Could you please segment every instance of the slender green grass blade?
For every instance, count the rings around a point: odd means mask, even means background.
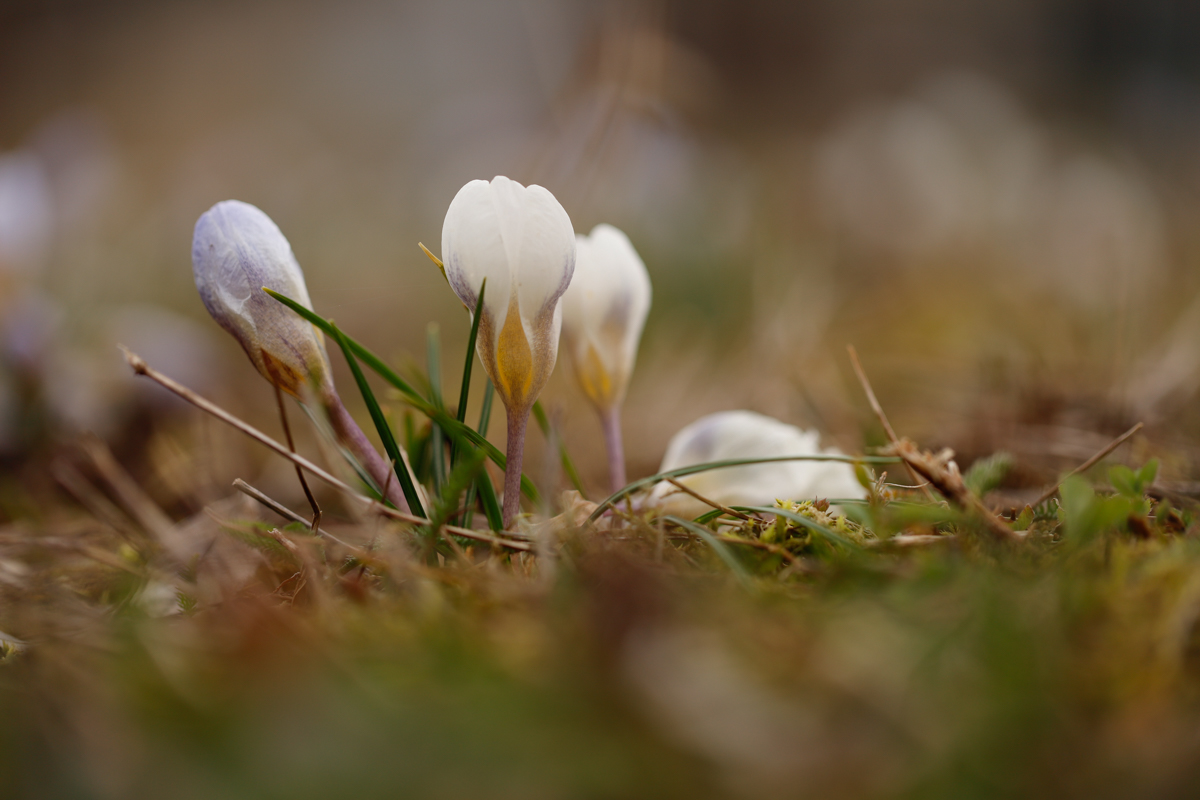
[[[344,336],[336,326],[331,324],[332,335],[340,346],[370,413],[389,459],[392,463],[403,492],[413,514],[424,517],[425,513],[419,497],[409,475],[389,425]]]
[[[557,439],[558,445],[559,457],[564,471],[573,486],[580,494],[584,494],[583,485],[577,470],[570,456],[564,440],[561,436],[552,437],[550,421],[539,401],[535,401],[533,408],[533,414],[543,434],[548,440]]]
[[[664,519],[695,534],[708,544],[734,574],[742,585],[751,589],[751,583],[749,573],[728,547],[706,528],[691,521],[668,514]]]
[[[493,530],[503,530],[502,511],[497,498],[489,475],[486,469],[481,470],[476,482],[476,486],[489,526]],[[477,432],[485,436],[489,426],[492,406],[495,394],[494,387],[488,378],[486,385]],[[474,504],[474,488],[468,494],[466,502],[467,510],[465,527],[469,527],[473,512],[472,508]]]
[[[472,319],[462,375],[458,404],[456,410],[456,418],[459,423],[465,423],[467,404],[469,399],[471,378],[476,354],[476,344],[487,281],[485,277],[482,283],[479,295]],[[455,439],[451,451],[451,469],[456,464],[459,453],[459,441]]]
[[[426,344],[427,366],[431,402],[438,408],[444,409],[441,391],[441,374],[440,329],[436,323],[430,323],[427,327]],[[446,478],[446,468],[445,439],[441,427],[435,423],[431,431],[431,470],[434,493],[439,495]]]
[[[481,470],[481,474],[476,483],[479,488],[479,494],[490,529],[494,531],[503,531],[503,523],[502,510],[486,470]]]
[[[733,506],[734,510],[746,512],[767,513],[784,517],[812,531],[829,542],[846,548],[852,551],[860,552],[864,549],[858,544],[844,537],[830,529],[800,514],[787,509],[772,507],[746,506]]]
[[[506,457],[502,452],[474,430],[457,420],[443,409],[439,409],[421,395],[406,381],[369,350],[349,336],[342,334],[346,344],[359,360],[404,395],[405,402],[423,413],[439,425],[454,440],[461,438],[485,451],[489,458],[503,471],[506,466]],[[263,287],[264,291],[330,336],[335,336],[331,323],[297,302],[273,290]],[[532,503],[540,503],[540,497],[532,481],[522,475],[522,492]]]
[[[799,461],[886,464],[900,463],[901,459],[895,457],[873,456],[805,455],[761,458],[734,459],[691,465],[663,472],[634,481],[605,499],[586,521],[594,522],[611,506],[630,494],[653,485],[667,478],[676,478],[726,468],[754,464]]]
[[[486,385],[484,398],[481,409],[480,418],[477,428],[478,432],[481,436],[486,436],[490,425],[491,412],[494,401],[495,394],[495,390],[489,378]]]
[[[431,535],[448,522],[456,514],[460,500],[476,479],[477,474],[483,467],[486,457],[481,451],[475,450],[468,453],[450,473],[441,492],[436,498],[432,512],[430,530]]]
[[[466,353],[458,404],[457,409],[457,420],[461,423],[465,422],[467,404],[469,397],[470,384],[474,362],[476,357],[476,344],[487,282],[486,277],[482,283],[472,321]]]

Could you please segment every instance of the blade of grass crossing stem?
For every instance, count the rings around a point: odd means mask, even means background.
[[[427,374],[430,386],[430,400],[437,408],[445,409],[441,394],[440,354],[440,329],[436,323],[430,323],[427,327],[426,345],[427,367]],[[439,494],[446,478],[444,435],[441,426],[435,423],[431,432],[431,463],[432,481],[435,494]]]
[[[502,512],[487,470],[481,467],[476,483],[480,499],[491,530],[503,530]],[[478,432],[482,435],[486,435],[490,420],[491,411],[495,394],[494,387],[488,378],[486,386],[478,427]],[[469,528],[474,502],[474,490],[470,490],[466,502],[467,511],[465,527]]]
[[[861,551],[862,547],[856,543],[840,535],[828,528],[802,515],[787,509],[767,507],[749,506],[732,506],[733,510],[746,512],[767,513],[783,517],[796,523],[812,531],[831,543],[839,545],[853,551]]]
[[[443,409],[439,409],[421,395],[407,382],[373,353],[350,336],[341,334],[346,344],[359,360],[404,395],[405,401],[435,422],[453,439],[461,438],[485,451],[488,457],[502,470],[506,467],[506,456],[485,438],[465,424],[460,423]],[[273,290],[263,287],[264,291],[325,333],[336,339],[333,324],[299,303]],[[531,480],[522,475],[522,493],[534,503],[540,502],[539,495]]]
[[[476,345],[483,301],[486,290],[487,278],[482,283],[476,306],[474,310],[466,351],[456,415],[457,421],[465,424],[466,411],[470,390],[470,385],[474,361],[476,357]],[[451,468],[456,463],[459,447],[458,440],[455,440],[451,450]]]
[[[664,519],[685,529],[698,536],[709,545],[734,574],[743,586],[750,588],[750,577],[745,568],[727,546],[715,537],[713,533],[706,528],[693,522],[669,514]]]
[[[411,479],[389,425],[344,336],[336,326],[331,324],[332,334],[340,346],[369,411],[401,487],[412,513],[424,518],[425,512]]]
[[[574,488],[582,495],[584,491],[581,479],[570,456],[564,441],[561,436],[553,437],[548,417],[539,401],[535,401],[533,408],[533,414],[544,436],[549,440],[557,439],[560,460],[564,471]]]
[[[887,464],[902,463],[898,457],[882,456],[801,455],[760,458],[734,459],[697,464],[662,472],[633,482],[606,498],[588,518],[587,522],[594,522],[610,507],[628,495],[653,485],[668,478],[676,478],[709,471],[744,465],[796,461]]]

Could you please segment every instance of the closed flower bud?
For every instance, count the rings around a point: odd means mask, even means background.
[[[322,394],[332,389],[328,361],[321,334],[316,328],[262,291],[265,286],[312,308],[303,275],[285,236],[266,214],[253,205],[229,199],[215,205],[200,217],[195,227],[192,251],[195,282],[203,303],[215,321],[236,338],[261,374],[274,385],[301,400],[307,392]]]
[[[563,342],[570,356],[579,384],[592,403],[603,413],[622,402],[634,367],[640,337],[650,307],[651,285],[645,266],[625,234],[611,225],[602,224],[595,227],[589,236],[577,236],[576,272],[563,299]]]
[[[469,309],[474,309],[484,278],[487,283],[477,342],[478,354],[502,401],[511,409],[530,408],[548,379],[555,364],[561,323],[560,298],[572,279],[576,254],[575,236],[567,213],[548,190],[536,185],[526,187],[500,175],[490,182],[475,179],[464,186],[450,204],[443,227],[442,247],[446,276],[453,290]]]
[[[865,496],[865,489],[858,483],[851,463],[832,461],[781,461],[716,469],[676,479],[708,499],[726,506],[744,505],[772,506],[776,500],[797,501],[836,498],[859,498]],[[691,465],[726,460],[808,455],[842,455],[837,449],[821,449],[817,431],[806,431],[755,412],[736,410],[711,414],[683,428],[671,439],[659,471],[663,472]],[[697,500],[664,483],[656,487],[651,498],[669,511],[685,514],[702,513],[707,508]]]

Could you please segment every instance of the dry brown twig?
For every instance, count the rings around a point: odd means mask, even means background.
[[[233,482],[233,487],[286,519],[308,526],[310,521],[267,495],[238,477]],[[357,552],[365,552],[362,548],[349,543],[335,536],[320,528],[315,528],[312,533],[327,539]]]
[[[679,490],[689,495],[703,503],[730,516],[748,521],[752,518],[744,513],[742,513],[722,505],[702,495],[673,478],[668,477],[664,480],[674,486]]]
[[[252,438],[310,473],[376,513],[404,522],[427,526],[432,524],[430,520],[386,506],[357,492],[348,484],[333,475],[217,405],[151,367],[139,356],[126,348],[121,347],[127,362],[136,374],[147,377],[193,405]],[[445,525],[444,530],[462,537],[520,551],[530,551],[532,546],[520,532],[505,531],[505,537],[458,527]]]
[[[893,447],[897,445],[900,440],[892,427],[875,394],[871,384],[859,359],[856,349],[853,345],[846,345],[851,363],[871,407],[877,418],[880,422]],[[921,488],[929,499],[934,499],[928,484],[922,482],[911,465],[906,463],[906,467],[915,484]]]
[[[293,465],[314,516],[309,524],[314,535],[319,528],[322,512],[312,492],[304,475],[303,469],[298,465]],[[275,395],[281,422],[289,450],[295,454],[296,450],[288,419],[282,390],[275,385]],[[386,498],[388,488],[385,484],[382,494]]]
[[[1056,483],[1048,489],[1035,501],[1031,505],[1035,508],[1047,501],[1056,494],[1064,481],[1077,474],[1085,472],[1110,454],[1144,427],[1144,422],[1138,422],[1132,427],[1086,461],[1065,475]]]
[[[902,439],[889,447],[886,453],[900,457],[912,469],[930,483],[952,504],[976,516],[996,539],[1002,541],[1016,541],[1020,539],[1003,521],[987,508],[966,485],[956,465],[951,459],[952,451],[945,451],[937,455],[921,450],[909,439]]]

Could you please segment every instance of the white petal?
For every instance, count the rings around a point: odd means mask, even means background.
[[[556,359],[560,319],[559,300],[571,280],[575,258],[575,238],[568,214],[548,190],[536,185],[525,187],[500,175],[490,182],[472,181],[460,190],[448,209],[443,228],[443,257],[449,282],[460,299],[472,308],[486,277],[485,317],[481,324],[478,348],[484,365],[506,404],[532,402],[546,382]],[[498,357],[500,341],[506,334],[526,342],[505,352],[528,351],[509,362]],[[503,375],[501,362],[524,365]],[[508,328],[510,310],[515,310],[520,316]]]
[[[671,440],[659,471],[666,471],[694,464],[744,458],[762,458],[801,455],[840,455],[836,449],[821,449],[817,431],[805,431],[761,414],[739,410],[715,413],[700,419],[680,430]],[[724,505],[773,505],[775,500],[810,500],[818,498],[857,498],[866,495],[854,476],[852,465],[842,462],[816,462],[794,461],[741,466],[709,471],[678,480],[708,498]],[[674,487],[660,485],[652,496],[669,507],[678,506],[701,513],[703,509],[680,493],[668,496]]]
[[[577,236],[576,273],[563,299],[564,317],[564,340],[571,352],[577,375],[591,399],[601,406],[620,402],[633,369],[638,345],[651,302],[651,284],[644,264],[626,235],[612,225],[602,224],[595,227],[590,236]],[[601,383],[610,385],[607,392],[601,392]],[[591,374],[600,368],[605,375]],[[593,358],[599,358],[599,365],[593,363]]]
[[[272,367],[268,360],[277,362],[288,377],[280,387],[299,396],[301,389],[298,377],[318,382],[327,380],[328,370],[323,345],[314,327],[262,291],[264,285],[312,308],[302,272],[284,235],[270,218],[257,207],[233,199],[216,204],[196,222],[192,251],[195,282],[203,302],[213,318],[239,341],[257,367],[268,379],[279,384],[282,372]]]
[[[481,180],[473,180],[462,187],[451,202],[445,218],[442,234],[442,253],[448,281],[458,297],[473,311],[484,279],[488,284],[485,301],[497,330],[502,328],[507,310],[512,280],[510,260],[501,231],[501,220],[491,183]]]

